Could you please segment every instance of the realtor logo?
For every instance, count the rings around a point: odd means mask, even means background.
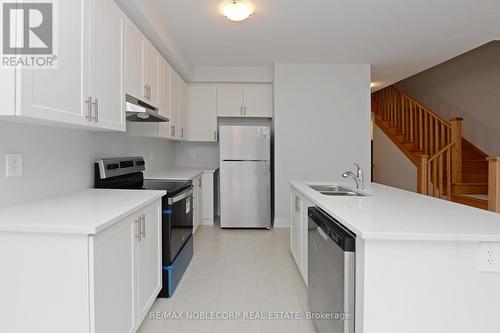
[[[20,2],[4,1],[2,4],[2,43],[3,53],[1,66],[12,67],[54,68],[57,57],[54,53],[55,29],[54,2],[50,0],[35,2],[38,0],[33,0],[30,2]]]

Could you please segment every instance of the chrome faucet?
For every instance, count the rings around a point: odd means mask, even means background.
[[[347,171],[342,174],[342,177],[345,178],[351,177],[355,180],[357,189],[364,189],[364,179],[362,170],[359,164],[355,163],[353,164],[357,167],[357,171],[355,175],[352,171]]]

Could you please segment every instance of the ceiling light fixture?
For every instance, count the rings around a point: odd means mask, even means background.
[[[224,16],[230,20],[238,22],[246,19],[254,13],[254,8],[253,4],[248,1],[244,0],[227,0],[222,3],[220,7],[222,12]]]

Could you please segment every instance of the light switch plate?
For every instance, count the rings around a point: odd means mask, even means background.
[[[500,243],[488,242],[483,242],[485,243],[480,243],[479,247],[478,258],[478,270],[482,272],[500,272]]]
[[[6,154],[6,176],[7,178],[18,177],[22,177],[23,175],[23,155],[21,154]]]

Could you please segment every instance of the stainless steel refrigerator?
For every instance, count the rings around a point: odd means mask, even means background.
[[[220,144],[220,223],[222,228],[271,228],[271,131],[269,126],[220,126],[219,136]]]

